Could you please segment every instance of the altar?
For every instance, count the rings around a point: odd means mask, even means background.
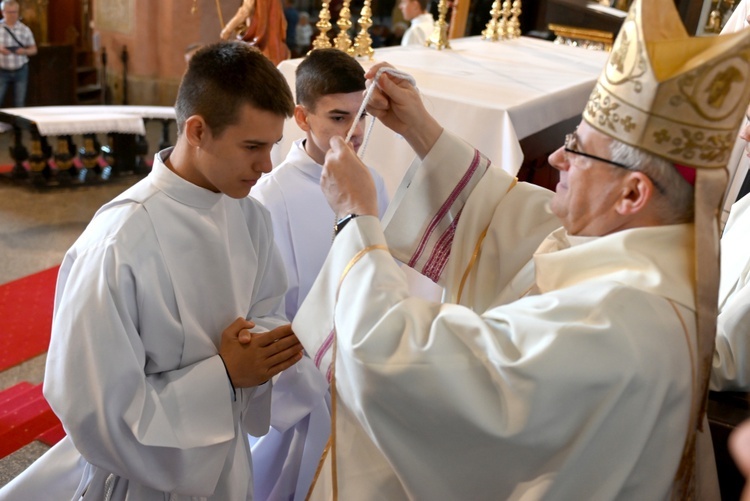
[[[160,149],[168,145],[170,124],[175,120],[174,108],[159,106],[52,106],[0,109],[0,128],[4,133],[12,129],[14,136],[14,145],[10,150],[15,163],[9,177],[16,180],[29,180],[37,186],[53,186],[97,183],[126,174],[145,174],[149,169],[147,158],[148,146],[145,140],[145,120],[157,120],[161,122],[163,130]],[[79,148],[71,141],[74,135],[83,137],[83,145]],[[23,140],[24,130],[31,137],[29,150]]]
[[[526,154],[544,154],[562,144],[564,135],[575,127],[596,81],[607,59],[608,53],[566,46],[528,37],[498,42],[487,42],[476,36],[451,40],[451,49],[437,50],[424,47],[392,47],[376,49],[373,61],[358,59],[366,70],[382,60],[412,75],[415,79],[427,108],[443,126],[467,140],[505,170],[515,175],[524,159],[524,152],[519,144],[519,140],[528,140]],[[374,168],[384,177],[389,193],[393,194],[405,172],[415,156],[406,142],[381,124],[376,123],[363,157],[364,162]],[[285,123],[283,140],[273,149],[272,158],[274,166],[283,161],[293,141],[304,136],[292,119]],[[295,71],[302,58],[280,62],[279,68],[294,92]]]

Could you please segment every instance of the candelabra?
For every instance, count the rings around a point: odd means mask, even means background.
[[[370,5],[372,1],[368,0],[365,0],[360,15],[359,22],[360,30],[355,39],[353,49],[350,53],[354,56],[361,57],[367,56],[371,60],[374,53],[372,46],[372,40],[368,32],[369,27],[372,25],[372,13]]]
[[[340,12],[338,21],[336,23],[339,29],[339,33],[335,39],[335,47],[338,49],[351,55],[353,52],[351,39],[349,38],[348,31],[352,27],[350,7],[350,0],[344,0],[342,8]]]
[[[329,48],[332,46],[327,33],[332,27],[330,20],[330,13],[328,1],[323,1],[319,16],[319,20],[316,24],[316,26],[320,32],[319,34],[313,42],[311,51],[316,49]]]
[[[425,44],[428,48],[434,46],[437,50],[441,50],[444,48],[450,48],[447,30],[448,30],[448,25],[445,19],[447,14],[448,5],[446,0],[440,0],[438,4],[438,20],[433,29],[432,33]]]
[[[482,39],[487,40],[496,41],[502,38],[503,32],[501,25],[498,19],[501,13],[501,4],[500,0],[494,0],[490,11],[491,17],[490,21],[486,25],[485,30],[481,31]]]
[[[514,0],[510,11],[511,15],[507,28],[506,32],[508,38],[519,38],[521,35],[520,23],[519,19],[521,12],[521,0]]]

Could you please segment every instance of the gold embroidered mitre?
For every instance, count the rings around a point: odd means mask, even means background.
[[[690,37],[683,26],[673,0],[636,0],[629,11],[611,51],[610,57],[591,95],[582,117],[590,124],[604,134],[678,164],[700,168],[714,168],[726,166],[750,97],[750,30],[714,37]]]

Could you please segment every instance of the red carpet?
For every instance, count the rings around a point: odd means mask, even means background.
[[[4,284],[0,286],[0,371],[12,367],[47,351],[50,337],[55,285],[59,266]],[[0,392],[0,458],[4,457],[37,439],[50,446],[59,441],[65,434],[59,421],[50,408],[42,394],[42,385],[23,382]]]
[[[52,411],[42,394],[42,385],[33,385],[26,381],[0,392],[0,459],[36,440],[38,440],[48,445],[52,446],[64,437],[65,433],[59,420]]]
[[[49,346],[55,286],[59,265],[47,270],[0,285],[0,371],[16,365],[45,352]]]

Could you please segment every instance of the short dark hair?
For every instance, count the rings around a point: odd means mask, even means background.
[[[296,102],[314,110],[319,98],[326,95],[362,91],[366,88],[363,68],[354,58],[339,50],[331,48],[331,49],[315,49],[300,63],[296,71]]]
[[[258,50],[243,42],[222,42],[208,45],[200,49],[192,56],[178,91],[175,107],[178,135],[182,132],[185,122],[190,116],[201,115],[214,136],[220,135],[226,127],[237,123],[241,106],[247,104],[257,109],[270,112],[288,118],[293,114],[294,104],[290,88],[282,75],[269,59]]]

